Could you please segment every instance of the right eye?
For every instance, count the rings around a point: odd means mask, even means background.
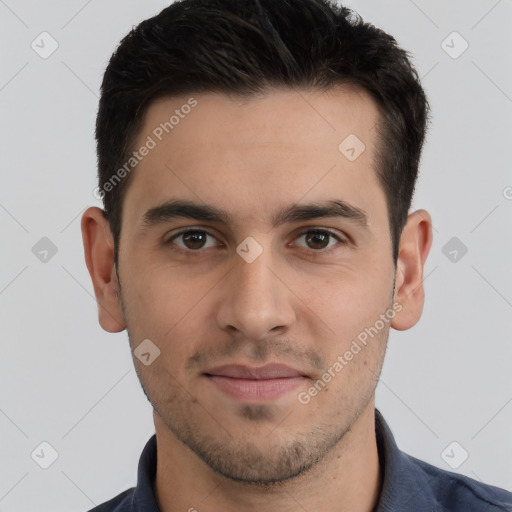
[[[204,252],[201,250],[216,246],[215,243],[209,245],[205,245],[208,241],[208,236],[216,240],[215,237],[205,230],[193,229],[188,228],[177,233],[170,237],[165,243],[167,245],[175,245],[179,247],[179,249],[189,253],[193,253]]]

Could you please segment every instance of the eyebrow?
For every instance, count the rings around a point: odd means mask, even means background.
[[[368,228],[368,215],[361,209],[342,200],[336,199],[332,200],[305,204],[293,204],[278,211],[271,219],[271,224],[273,228],[286,223],[310,220],[318,218],[336,217],[348,220],[362,227]],[[167,222],[176,218],[189,218],[206,222],[216,222],[228,225],[234,223],[234,217],[226,211],[212,205],[195,203],[187,200],[171,200],[149,209],[143,214],[143,224],[146,228]]]

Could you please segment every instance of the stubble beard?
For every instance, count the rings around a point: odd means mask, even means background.
[[[159,397],[158,386],[151,386],[135,364],[135,368],[144,393],[156,413],[174,436],[215,472],[232,481],[247,485],[269,488],[278,487],[291,480],[305,476],[314,468],[344,439],[374,396],[374,392],[382,366],[382,359],[376,367],[375,382],[368,388],[366,396],[360,398],[357,403],[345,404],[350,406],[351,414],[346,415],[351,421],[336,424],[320,423],[313,426],[309,431],[296,433],[293,439],[285,443],[279,442],[272,443],[272,432],[266,437],[270,441],[263,447],[241,436],[234,438],[220,421],[216,420],[198,400],[194,397],[173,377],[165,379],[170,385],[163,390],[168,395]],[[253,427],[255,423],[267,421],[274,415],[271,405],[245,405],[240,408],[240,415]],[[134,348],[130,334],[127,312],[119,289],[119,300],[125,317],[130,346]],[[220,441],[208,432],[222,432],[224,440]],[[162,367],[159,372],[170,373]],[[154,394],[149,393],[148,389],[156,390]],[[207,426],[210,419],[213,425]],[[206,414],[208,421],[204,419]]]

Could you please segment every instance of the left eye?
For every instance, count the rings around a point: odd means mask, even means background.
[[[187,231],[181,232],[175,235],[168,240],[168,243],[173,242],[176,240],[182,240],[185,245],[176,244],[183,249],[197,250],[214,246],[215,244],[205,247],[205,242],[208,237],[215,238],[205,231],[201,230],[189,230]]]
[[[310,249],[314,249],[315,252],[320,252],[331,247],[336,244],[329,245],[329,241],[335,241],[343,243],[345,242],[343,239],[331,232],[326,230],[315,229],[303,232],[298,236],[297,240],[304,238],[307,245],[306,248]],[[313,247],[310,245],[313,244]]]

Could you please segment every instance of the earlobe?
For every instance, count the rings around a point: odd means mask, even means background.
[[[114,259],[114,248],[112,236],[108,222],[105,218],[102,210],[96,207],[89,207],[82,216],[81,226],[86,264],[91,277],[98,306],[99,322],[103,329],[109,332],[121,332],[126,326],[123,313],[118,296],[118,285]]]
[[[408,220],[401,237],[397,265],[394,302],[401,304],[401,309],[391,322],[391,327],[398,330],[405,330],[410,328],[418,322],[422,313],[424,302],[423,273],[425,262],[432,244],[432,221],[429,213],[424,210],[418,210],[408,215]]]

